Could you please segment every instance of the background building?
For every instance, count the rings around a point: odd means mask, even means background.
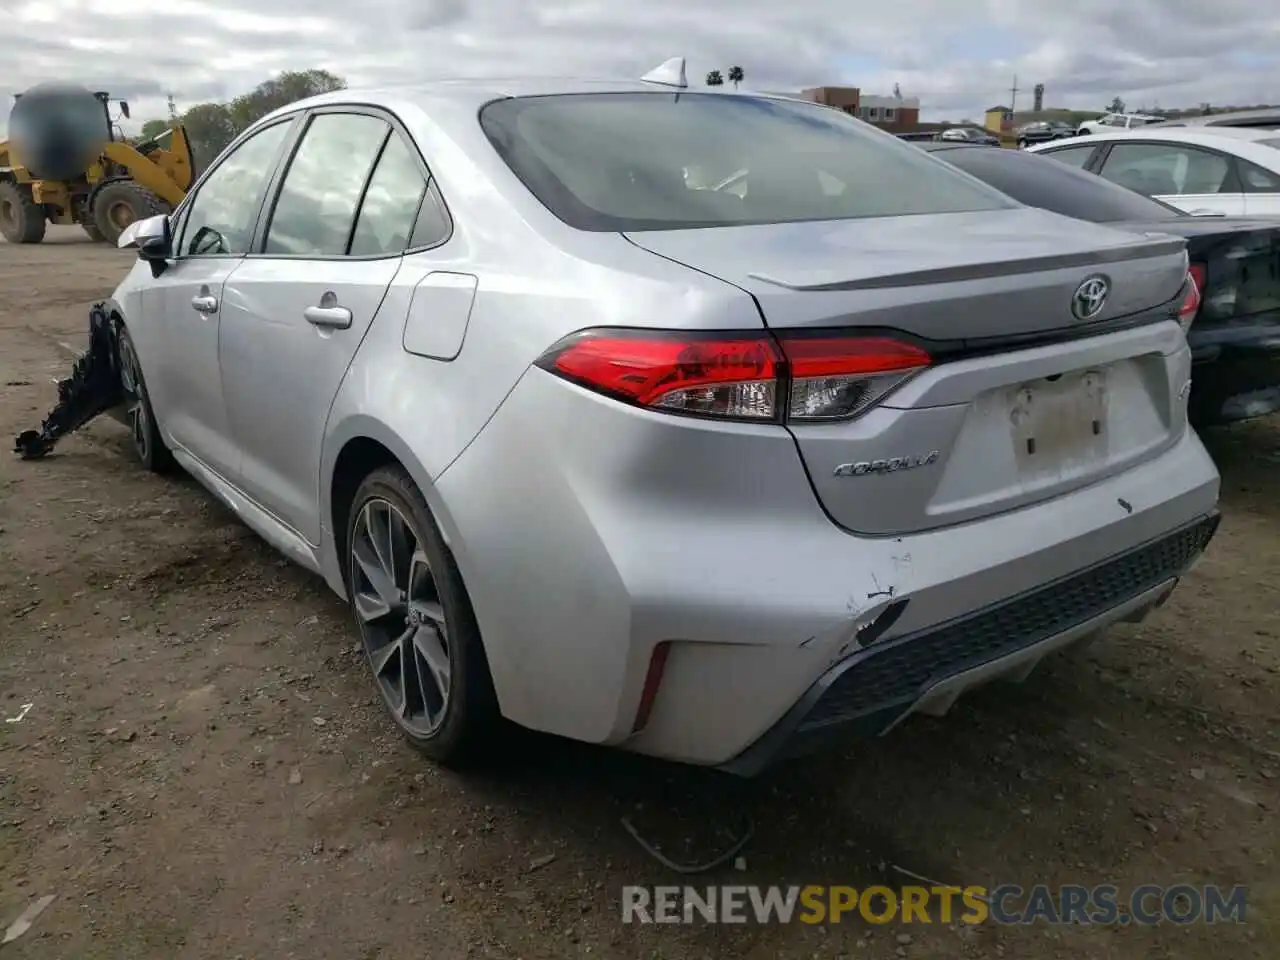
[[[819,87],[802,90],[799,96],[810,101],[836,108],[891,132],[912,132],[918,130],[920,103],[918,98],[910,97],[882,96],[862,94],[859,88],[841,87]]]

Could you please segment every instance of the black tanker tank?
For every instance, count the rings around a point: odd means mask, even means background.
[[[111,136],[108,114],[103,101],[85,88],[70,84],[46,83],[31,88],[17,97],[9,119],[9,137],[18,157],[35,179],[72,180],[83,176],[86,168],[99,155]]]

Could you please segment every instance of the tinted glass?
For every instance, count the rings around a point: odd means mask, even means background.
[[[1051,162],[1045,158],[1020,151],[961,148],[939,151],[936,155],[1022,203],[1078,219],[1094,222],[1139,221],[1175,219],[1182,215],[1172,208],[1108,182],[1100,177]]]
[[[1120,185],[1147,196],[1167,196],[1197,194],[1216,194],[1225,190],[1230,172],[1230,164],[1224,156],[1193,148],[1168,144],[1139,144],[1115,144],[1108,155],[1101,172],[1104,177]]]
[[[1246,192],[1255,193],[1280,193],[1280,177],[1250,162],[1237,158],[1237,167]]]
[[[1081,168],[1085,166],[1095,149],[1094,145],[1066,148],[1046,152],[1042,154],[1072,167]]]
[[[378,162],[361,206],[349,253],[354,256],[401,253],[408,245],[414,222],[426,185],[426,180],[421,171],[412,149],[398,133],[392,133]]]
[[[487,136],[518,177],[556,216],[579,229],[601,231],[648,230],[894,216],[999,209],[1008,201],[898,139],[873,130],[833,108],[785,101],[701,94],[627,93],[511,98],[493,102],[483,109],[480,120]]]
[[[418,248],[436,245],[447,239],[451,231],[451,224],[444,205],[433,179],[428,187],[426,196],[418,213],[418,218],[414,227],[410,243],[411,248]]]
[[[276,158],[292,123],[286,121],[259,131],[228,153],[204,181],[183,217],[184,221],[179,249],[182,255],[243,255],[248,252],[264,192]]]
[[[265,253],[302,256],[339,256],[345,254],[359,202],[371,170],[390,128],[385,121],[372,116],[355,114],[321,114],[313,118],[289,166],[271,217],[265,244]]]

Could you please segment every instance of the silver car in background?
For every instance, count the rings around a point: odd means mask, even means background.
[[[835,110],[778,97],[675,89],[650,83],[472,82],[324,95],[269,115],[227,149],[175,213],[132,232],[140,260],[113,296],[138,455],[155,470],[179,463],[271,543],[350,600],[378,689],[397,725],[427,754],[449,764],[474,758],[501,733],[501,722],[745,774],[843,735],[884,733],[912,712],[941,712],[966,688],[997,675],[1023,675],[1046,654],[1159,604],[1206,546],[1217,524],[1218,473],[1187,422],[1186,256],[1182,239],[1133,235],[1023,207],[949,165]]]

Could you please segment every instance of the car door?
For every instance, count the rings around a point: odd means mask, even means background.
[[[1101,162],[1100,174],[1111,181],[1194,214],[1220,213],[1228,216],[1243,215],[1245,208],[1245,201],[1232,158],[1220,152],[1186,144],[1149,141],[1114,143]]]
[[[390,117],[368,108],[338,107],[314,111],[280,180],[277,192],[260,230],[256,248],[224,286],[221,362],[232,430],[242,455],[240,485],[259,505],[313,544],[320,538],[319,469],[324,429],[333,399],[411,243],[416,214],[428,187],[425,166],[410,138]]]
[[[1244,195],[1245,213],[1250,216],[1257,215],[1275,216],[1280,215],[1280,175],[1242,158],[1236,157],[1236,164]]]
[[[218,359],[223,286],[249,249],[267,188],[293,122],[287,119],[255,132],[228,151],[202,180],[188,202],[181,206],[174,216],[174,254],[169,265],[146,292],[146,301],[159,319],[163,358],[147,374],[152,397],[171,441],[223,477],[234,477],[239,462],[230,430]]]

